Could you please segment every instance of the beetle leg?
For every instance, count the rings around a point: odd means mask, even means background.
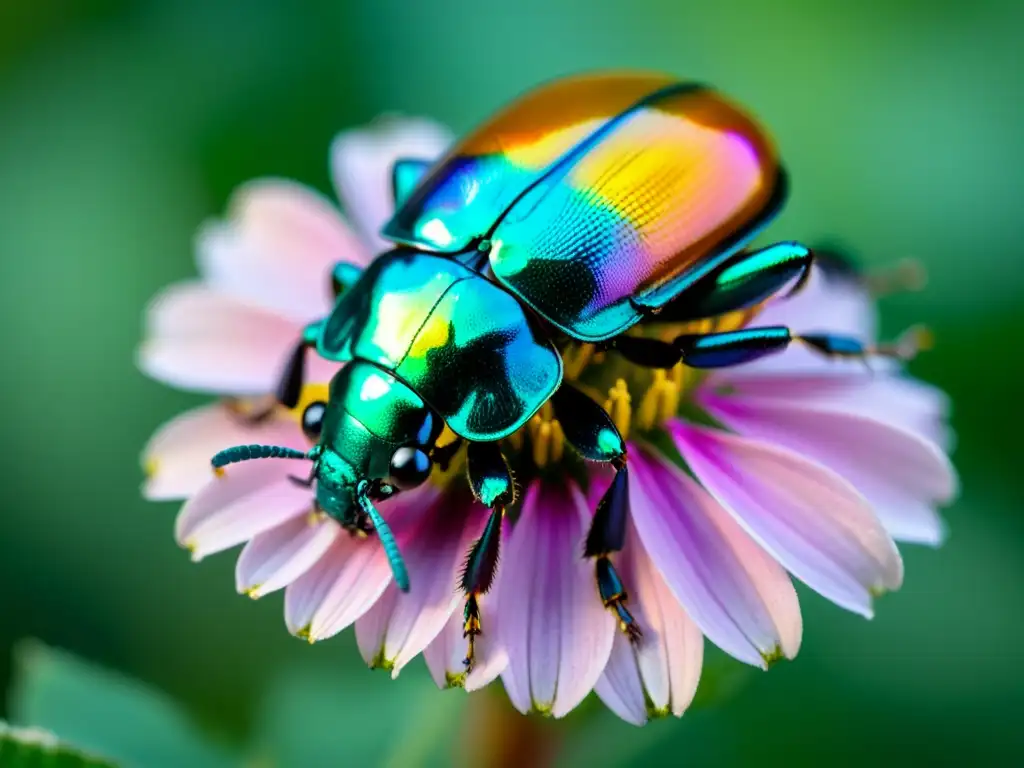
[[[315,347],[321,326],[321,322],[310,323],[304,330],[303,336],[296,345],[288,359],[278,383],[275,394],[278,403],[289,409],[297,408],[305,381],[305,359],[307,350]]]
[[[479,606],[480,600],[492,585],[499,557],[502,520],[505,508],[514,503],[516,494],[513,476],[497,442],[477,443],[469,443],[467,454],[467,472],[470,486],[477,499],[492,510],[483,532],[470,548],[461,577],[461,587],[466,597],[464,613],[464,635],[468,640],[467,653],[464,662],[467,673],[471,671],[475,662],[475,640],[483,631]]]
[[[439,467],[443,471],[447,470],[452,460],[462,446],[463,442],[462,438],[457,438],[451,442],[439,447],[434,448],[430,456],[433,463]]]
[[[650,322],[665,323],[683,322],[713,317],[754,307],[779,293],[786,285],[794,284],[787,296],[799,291],[807,282],[815,256],[806,246],[795,242],[781,242],[758,250],[738,252],[685,289],[650,318]]]
[[[278,403],[289,409],[295,408],[300,400],[305,378],[305,359],[307,349],[315,348],[324,321],[316,321],[306,326],[301,339],[297,343],[288,359],[278,383],[275,394]],[[351,288],[357,281],[361,272],[360,268],[347,262],[337,262],[332,269],[331,279],[332,289],[336,299]]]
[[[393,165],[391,173],[392,189],[392,197],[395,208],[402,206],[435,161],[418,158],[409,158],[403,157],[396,160]]]
[[[639,337],[622,336],[612,340],[610,347],[635,364],[655,368],[670,368],[679,362],[693,368],[720,368],[751,362],[765,356],[781,352],[794,342],[800,342],[822,355],[831,358],[866,359],[871,356],[908,359],[927,343],[927,333],[921,328],[912,328],[894,343],[868,345],[850,336],[824,333],[795,334],[786,326],[767,326],[718,333],[681,335],[671,342]]]
[[[585,544],[584,557],[595,559],[595,576],[600,597],[605,606],[614,612],[621,628],[633,642],[637,642],[643,633],[627,607],[628,594],[612,562],[612,555],[622,550],[625,540],[629,510],[628,472],[625,442],[609,415],[595,402],[570,384],[564,382],[552,399],[555,414],[563,428],[566,439],[585,459],[612,464],[616,471],[613,481],[599,502]]]

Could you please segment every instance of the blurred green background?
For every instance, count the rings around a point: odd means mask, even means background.
[[[1024,494],[1021,489],[1024,278],[1020,229],[1024,182],[1024,2],[834,2],[517,0],[500,4],[458,0],[166,0],[11,0],[0,4],[0,311],[6,375],[0,378],[4,450],[0,553],[0,687],[16,680],[6,717],[38,717],[64,737],[80,739],[75,700],[114,733],[134,733],[140,764],[168,764],[159,744],[180,741],[172,729],[195,730],[227,750],[248,739],[280,765],[333,765],[335,757],[409,764],[448,741],[458,748],[461,693],[422,695],[425,675],[417,663],[396,684],[363,668],[350,633],[312,649],[286,634],[279,595],[254,604],[233,593],[233,556],[216,556],[195,567],[171,540],[175,507],[140,500],[138,451],[158,424],[199,401],[144,380],[132,366],[144,304],[161,286],[193,274],[192,234],[203,218],[220,213],[233,187],[254,176],[285,175],[329,191],[326,154],[332,134],[386,110],[431,115],[462,131],[523,88],[553,76],[585,68],[649,67],[710,81],[750,105],[776,133],[793,179],[792,201],[770,236],[839,240],[870,265],[918,257],[931,274],[927,291],[885,300],[885,325],[890,332],[921,319],[936,330],[937,348],[914,364],[914,371],[950,391],[954,402],[963,498],[948,513],[952,536],[940,551],[906,547],[907,583],[867,623],[802,590],[806,639],[797,661],[743,676],[741,693],[638,732],[595,707],[571,718],[563,730],[566,763],[621,764],[667,757],[694,765],[819,764],[1022,764],[1024,758]],[[17,645],[32,637],[139,680],[161,693],[142,692],[35,646]],[[173,729],[147,708],[175,710]],[[189,766],[218,758],[192,755],[168,763]],[[728,677],[738,668],[711,657]],[[409,747],[404,732],[426,733]]]

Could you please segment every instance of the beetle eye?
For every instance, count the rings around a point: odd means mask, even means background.
[[[432,466],[432,462],[425,452],[417,448],[409,447],[403,447],[396,450],[391,459],[389,478],[391,483],[401,489],[406,490],[413,488],[421,484],[429,477]]]
[[[302,415],[302,429],[306,437],[314,443],[319,441],[321,435],[323,419],[326,411],[326,402],[316,401],[307,406]]]

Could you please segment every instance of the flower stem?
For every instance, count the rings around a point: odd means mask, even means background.
[[[480,692],[472,695],[466,716],[460,746],[458,750],[460,765],[487,768],[518,768],[525,766],[540,768],[554,764],[561,745],[556,723],[536,715],[524,716],[512,707],[500,686],[493,685]]]

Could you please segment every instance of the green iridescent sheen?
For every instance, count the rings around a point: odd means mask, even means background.
[[[317,497],[321,507],[336,517],[351,507],[353,490],[359,481],[365,478],[387,478],[391,457],[398,448],[405,446],[431,446],[441,427],[431,410],[413,390],[390,374],[371,364],[358,361],[344,367],[333,379],[330,386],[330,406],[324,413],[321,441],[316,450],[318,465]]]
[[[323,327],[318,344],[320,354],[335,361],[362,360],[393,373],[434,409],[457,435],[473,440],[496,440],[516,430],[550,397],[561,381],[561,357],[510,294],[456,260],[398,249],[378,258],[340,302]]]

